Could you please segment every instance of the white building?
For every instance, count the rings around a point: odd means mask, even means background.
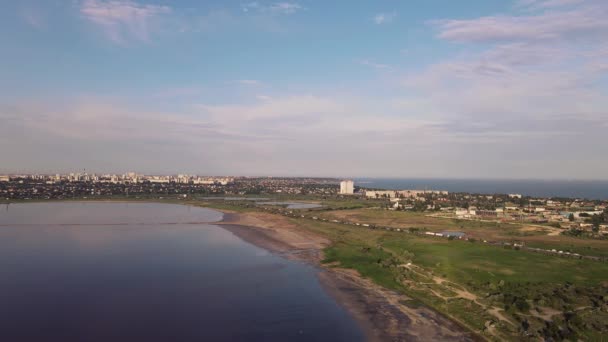
[[[428,190],[382,190],[380,191],[366,191],[365,193],[366,197],[371,198],[418,198],[421,196],[428,194],[442,195],[444,196],[448,195],[448,191]]]
[[[344,180],[340,182],[340,194],[353,194],[354,192],[354,182],[351,180]]]

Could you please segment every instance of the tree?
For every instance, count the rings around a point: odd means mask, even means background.
[[[599,231],[599,227],[602,220],[600,216],[598,215],[593,215],[591,218],[592,227],[592,231],[595,233],[598,233]]]
[[[573,213],[570,213],[568,217],[568,219],[571,223],[572,222],[576,219],[575,218]]]

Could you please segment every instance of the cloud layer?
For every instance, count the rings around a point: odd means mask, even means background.
[[[162,5],[140,4],[136,2],[128,0],[83,0],[80,7],[80,11],[82,16],[91,23],[100,27],[103,31],[107,38],[114,42],[123,44],[131,40],[145,41],[149,41],[151,33],[154,30],[155,20],[161,16],[171,12],[171,7]]]
[[[293,2],[277,2],[269,4],[265,4],[258,2],[251,2],[241,5],[243,12],[251,13],[280,14],[291,14],[295,13],[304,9],[300,4]]]
[[[258,62],[225,39],[209,39],[205,56],[179,55],[179,60],[196,60],[183,68],[206,66],[210,75],[216,73],[204,58],[225,58],[213,49],[220,45],[232,53],[227,59],[237,59],[239,52],[247,63],[221,73],[225,77],[199,84],[201,73],[183,76],[190,83],[165,85],[135,90],[127,95],[116,94],[111,98],[70,94],[56,100],[14,98],[2,102],[0,109],[0,142],[4,147],[18,142],[19,148],[3,151],[3,164],[31,170],[70,170],[83,168],[107,171],[179,172],[333,176],[392,176],[514,178],[604,178],[608,171],[606,133],[608,126],[608,40],[608,3],[603,0],[520,0],[513,3],[512,13],[463,19],[435,18],[424,27],[445,52],[412,67],[406,59],[421,59],[415,46],[406,46],[408,57],[399,56],[399,44],[390,44],[396,56],[381,53],[375,44],[343,50],[342,39],[334,48],[329,38],[325,48],[340,50],[336,55],[314,54],[314,44],[298,51],[300,43],[285,31],[273,42],[261,34],[249,37],[269,52]],[[146,42],[155,37],[167,17],[180,18],[185,13],[169,6],[125,0],[85,0],[78,2],[79,15],[114,43]],[[286,20],[305,8],[294,2],[249,2],[230,9],[188,15],[183,26],[188,34],[216,32],[228,25],[235,29],[227,37],[239,36],[246,29],[238,23],[260,19]],[[358,20],[370,31],[388,31],[402,24],[370,29],[370,18],[377,24],[388,24],[397,12],[381,13],[375,16],[366,11]],[[354,53],[371,54],[384,63],[349,55]],[[322,62],[330,66],[326,75],[316,71]],[[306,28],[300,26],[294,36],[302,38]],[[179,65],[170,65],[171,70],[181,70]]]

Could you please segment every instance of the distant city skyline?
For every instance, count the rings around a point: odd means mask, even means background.
[[[67,173],[88,170],[97,173],[179,174],[253,176],[298,176],[352,178],[559,179],[608,180],[608,96],[608,0],[470,0],[361,1],[355,6],[349,1],[289,0],[285,1],[101,0],[46,1],[25,0],[0,4],[0,173]]]

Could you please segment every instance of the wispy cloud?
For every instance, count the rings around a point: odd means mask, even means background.
[[[288,14],[292,14],[304,9],[300,4],[293,2],[278,2],[270,4],[263,4],[256,1],[242,4],[241,8],[243,12],[265,13],[268,14],[282,14],[286,15]]]
[[[287,14],[291,14],[301,10],[304,8],[302,6],[296,3],[280,2],[281,3],[277,3],[273,4],[269,7],[270,11],[277,13]]]
[[[586,0],[520,0],[516,3],[516,7],[520,8],[533,9],[540,9],[555,8],[560,7],[577,5],[582,3]]]
[[[43,29],[46,25],[46,19],[43,13],[40,9],[31,7],[21,8],[21,15],[24,21],[29,25],[34,28],[39,29]]]
[[[378,63],[370,60],[365,59],[363,60],[358,61],[359,64],[377,69],[387,69],[391,68],[391,66],[387,64]]]
[[[560,152],[582,150],[600,153],[603,136],[601,123],[608,121],[606,90],[602,80],[608,73],[602,66],[607,46],[608,24],[605,19],[608,14],[608,2],[591,0],[586,2],[559,1],[528,1],[528,6],[544,4],[545,8],[528,12],[463,20],[444,20],[436,22],[439,39],[463,44],[467,48],[467,53],[452,56],[406,77],[405,81],[411,105],[403,110],[421,113],[442,123],[439,127],[459,144],[475,144],[476,148],[498,151],[506,155],[518,155],[517,160],[525,158],[542,160],[547,165],[559,166]],[[543,146],[544,157],[535,157],[528,146]],[[583,163],[589,166],[594,158],[590,156]],[[596,169],[589,174],[599,174]]]
[[[171,12],[171,7],[163,5],[143,4],[129,0],[83,0],[80,7],[80,12],[85,19],[101,28],[108,39],[116,43],[124,44],[132,40],[143,41],[149,41],[151,33],[154,29],[155,20],[161,16]]]
[[[375,15],[372,19],[373,19],[374,23],[378,24],[378,25],[391,23],[395,18],[396,18],[397,14],[396,12],[388,12],[386,13],[379,13]]]
[[[459,42],[491,42],[556,40],[567,38],[577,39],[594,38],[598,35],[608,36],[608,2],[593,2],[589,5],[557,11],[546,11],[539,14],[523,16],[491,16],[468,20],[443,20],[435,22],[439,30],[438,38]]]
[[[248,79],[240,79],[233,82],[241,85],[250,86],[257,86],[262,84],[262,82],[258,80]]]
[[[256,98],[257,99],[260,101],[269,101],[273,99],[271,96],[265,95],[257,95]]]
[[[178,112],[165,112],[130,106],[107,99],[95,98],[58,105],[51,103],[15,104],[11,110],[0,106],[0,119],[5,125],[0,126],[0,142],[15,140],[22,142],[20,153],[9,152],[4,161],[14,161],[31,149],[44,154],[57,146],[70,146],[71,155],[49,162],[34,158],[24,165],[31,167],[48,167],[59,160],[64,166],[85,163],[87,167],[104,169],[107,159],[119,164],[144,170],[148,166],[159,168],[165,165],[182,170],[201,168],[195,171],[209,171],[210,164],[219,173],[254,172],[293,174],[305,170],[311,174],[336,173],[335,155],[348,155],[340,161],[351,167],[360,167],[360,155],[370,155],[371,162],[384,163],[376,152],[379,144],[390,144],[394,137],[405,135],[412,139],[434,140],[431,131],[437,131],[437,123],[394,117],[379,121],[377,115],[368,115],[365,108],[370,106],[352,98],[296,94],[285,96],[260,96],[258,101],[249,104],[235,103],[201,105]],[[31,133],[25,138],[17,138],[24,130]],[[374,135],[373,141],[356,137]],[[212,149],[200,149],[204,145],[217,146]],[[309,168],[312,162],[318,163],[314,171]],[[96,151],[95,159],[90,157],[91,148]],[[227,163],[227,154],[234,159]],[[270,162],[260,164],[260,159]]]

